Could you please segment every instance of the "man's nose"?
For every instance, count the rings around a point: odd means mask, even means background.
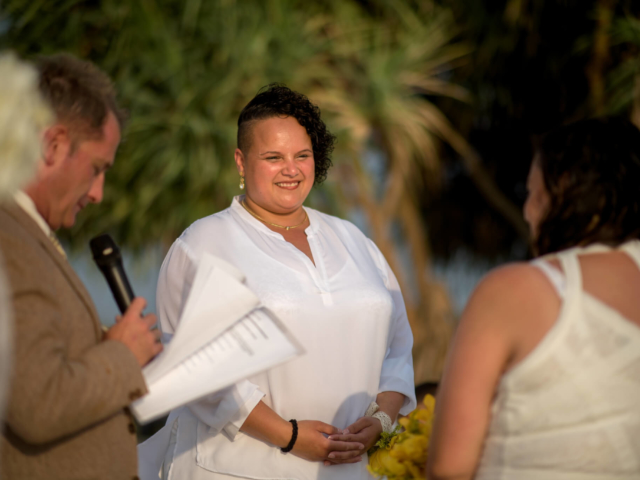
[[[96,204],[101,202],[103,197],[103,190],[105,173],[103,171],[99,176],[95,178],[88,194],[88,196],[91,202]]]

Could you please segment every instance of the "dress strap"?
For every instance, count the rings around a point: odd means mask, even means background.
[[[639,270],[640,268],[640,240],[633,240],[635,241],[628,242],[621,246],[619,248],[632,258]]]
[[[557,259],[560,261],[566,280],[565,298],[570,298],[575,299],[580,296],[583,288],[582,274],[578,257],[578,251],[574,249],[570,249],[557,255]]]
[[[556,268],[552,266],[544,260],[538,259],[539,260],[534,260],[531,264],[541,270],[545,275],[548,279],[555,289],[559,297],[564,298],[565,294],[566,286],[566,279],[564,274]]]

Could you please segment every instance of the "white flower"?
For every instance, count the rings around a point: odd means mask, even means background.
[[[9,197],[31,179],[42,156],[41,149],[41,136],[44,130],[52,121],[54,117],[50,109],[39,93],[38,86],[38,74],[33,67],[19,60],[11,53],[2,53],[0,57],[0,202]]]

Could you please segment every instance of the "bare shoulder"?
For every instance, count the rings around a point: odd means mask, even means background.
[[[486,339],[482,344],[503,352],[500,368],[503,373],[529,354],[548,332],[558,318],[561,306],[561,300],[550,282],[539,268],[527,263],[515,263],[497,269],[488,274],[479,284],[468,303],[460,321],[460,329],[466,333],[466,337],[477,343],[479,338]]]
[[[507,326],[514,328],[529,320],[536,321],[542,316],[552,317],[557,314],[560,304],[560,300],[551,283],[539,269],[530,263],[514,263],[495,269],[485,276],[478,285],[472,295],[463,314],[462,321],[469,322],[481,322],[486,325],[495,325],[498,329]]]
[[[505,265],[493,270],[489,273],[481,280],[473,294],[472,300],[479,297],[481,299],[488,298],[499,297],[505,302],[520,302],[525,299],[531,298],[535,298],[539,299],[549,293],[554,294],[554,290],[549,281],[540,270],[540,269],[528,263],[522,262]]]

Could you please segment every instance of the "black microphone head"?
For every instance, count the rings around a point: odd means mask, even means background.
[[[110,235],[104,234],[90,239],[90,248],[91,248],[94,260],[99,264],[109,263],[121,261],[121,256],[119,248]]]
[[[103,234],[90,240],[90,247],[92,251],[94,260],[104,275],[121,312],[124,313],[132,302],[134,295],[123,268],[121,255],[118,247],[111,237],[107,234]]]

